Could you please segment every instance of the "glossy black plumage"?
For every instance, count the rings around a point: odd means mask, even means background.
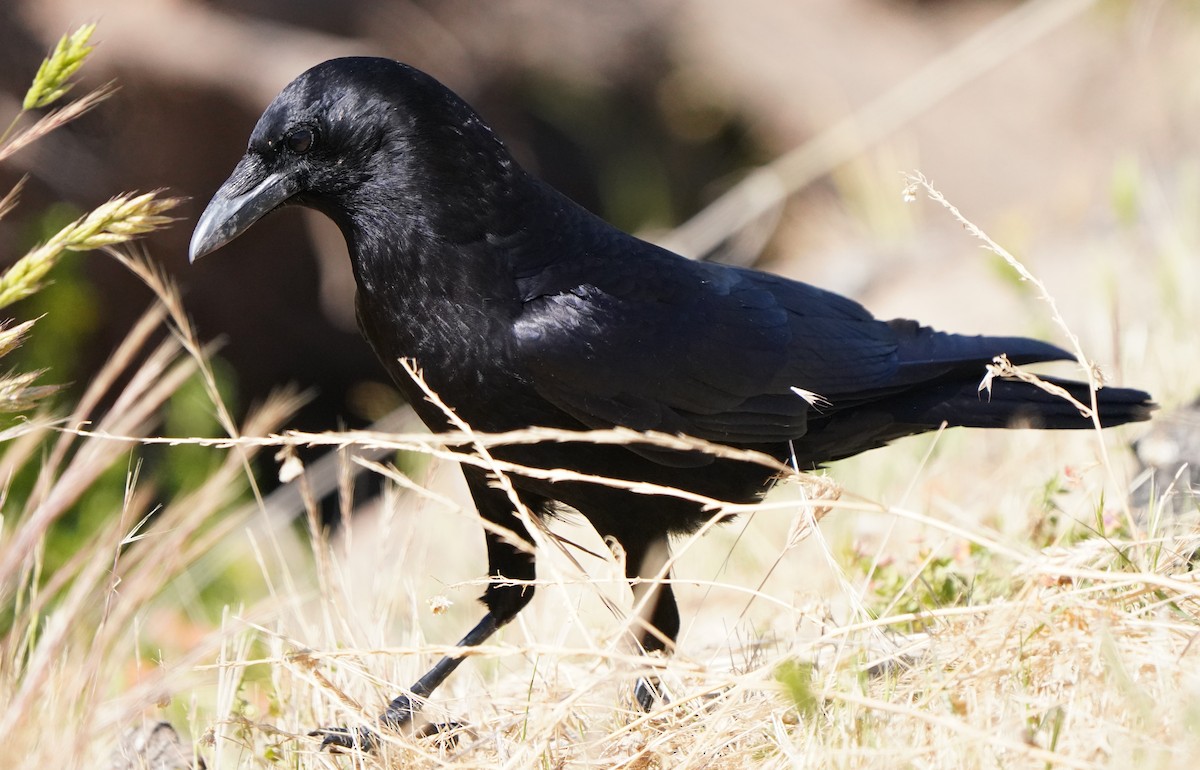
[[[444,414],[427,402],[397,361],[412,358],[437,394],[478,431],[500,431],[535,426],[575,429],[614,426],[678,433],[765,452],[808,468],[877,447],[897,438],[948,425],[1006,428],[1019,418],[1047,428],[1089,428],[1074,407],[1025,383],[997,381],[990,398],[977,392],[986,364],[1002,353],[1018,364],[1071,358],[1058,347],[1030,339],[942,334],[910,321],[879,321],[853,301],[811,286],[756,271],[688,260],[618,231],[523,171],[480,118],[454,94],[413,67],[377,58],[326,61],[295,80],[267,109],[252,133],[248,152],[203,215],[192,240],[192,259],[218,248],[280,204],[302,204],[327,213],[346,235],[358,287],[357,310],[363,334],[421,417],[434,431],[448,427]],[[572,443],[512,447],[496,453],[518,463],[667,485],[734,502],[751,502],[767,488],[771,475],[764,467],[641,445],[606,446]],[[666,534],[696,528],[709,516],[696,505],[676,498],[641,496],[597,485],[513,479],[529,509],[545,514],[558,502],[573,507],[625,547],[632,577]],[[490,612],[463,643],[479,643],[527,604],[533,589],[493,584],[482,597]],[[509,501],[477,468],[463,469],[481,515],[519,532]],[[1105,425],[1145,419],[1152,407],[1141,391],[1107,388],[1098,394]],[[459,661],[450,656],[389,707],[384,722],[404,722]],[[533,559],[489,535],[489,574],[514,579],[534,578]],[[671,640],[680,624],[670,587],[663,587],[652,621]],[[325,742],[343,746],[370,740],[369,734],[328,731]],[[649,650],[664,647],[661,637],[648,633],[642,641]],[[1076,395],[1087,397],[1084,385],[1065,383]]]

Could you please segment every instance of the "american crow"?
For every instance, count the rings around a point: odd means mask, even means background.
[[[426,424],[437,432],[451,427],[442,411],[428,402],[399,361],[414,360],[431,388],[476,431],[497,432],[536,426],[575,430],[617,426],[679,434],[762,452],[808,469],[943,425],[1003,428],[1025,418],[1044,428],[1087,428],[1092,424],[1067,402],[1024,382],[996,381],[989,397],[977,391],[986,364],[1001,353],[1017,364],[1073,358],[1061,348],[1026,338],[943,334],[908,320],[878,321],[859,304],[821,289],[757,271],[689,260],[619,231],[524,171],[470,106],[427,74],[404,64],[377,58],[344,58],[317,65],[288,85],[257,121],[246,153],[200,217],[190,245],[191,260],[218,249],[280,205],[299,204],[324,212],[338,224],[348,244],[357,286],[358,323],[381,362]],[[579,442],[508,447],[494,454],[527,467],[571,469],[582,473],[662,485],[741,504],[757,500],[772,482],[772,472],[761,465],[641,444],[618,446]],[[638,495],[606,485],[515,476],[512,481],[523,504],[540,516],[565,503],[625,548],[630,579],[670,534],[694,530],[709,517],[697,503],[675,497]],[[530,601],[535,559],[488,531],[489,573],[495,580],[481,597],[488,613],[459,644],[480,644]],[[448,655],[387,708],[380,721],[391,728],[404,724],[462,659]],[[464,465],[463,473],[482,517],[520,532],[510,499],[477,467]],[[1105,426],[1146,419],[1153,406],[1141,391],[1105,387],[1097,396]],[[646,650],[663,649],[679,630],[679,614],[669,585],[663,585],[642,642]],[[373,745],[370,731],[326,730],[325,745]],[[1084,384],[1057,381],[1080,399],[1089,397]]]

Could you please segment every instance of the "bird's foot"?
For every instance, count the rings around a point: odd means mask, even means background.
[[[309,737],[322,737],[321,750],[328,749],[335,753],[344,750],[355,750],[371,752],[378,748],[380,741],[379,735],[370,729],[362,726],[354,728],[319,728],[310,732]],[[401,695],[392,701],[378,720],[383,728],[398,732],[412,721],[413,717],[424,706],[421,701],[407,695]]]
[[[418,738],[431,739],[443,748],[450,749],[457,747],[461,740],[465,730],[467,729],[464,723],[453,720],[447,722],[435,723],[429,723],[425,725],[415,733]]]
[[[365,727],[348,728],[338,727],[336,728],[319,728],[309,732],[309,737],[322,737],[320,750],[328,749],[333,753],[340,753],[344,751],[355,750],[365,752],[372,752],[378,747],[379,741],[378,734]]]
[[[660,680],[656,677],[639,677],[634,689],[634,698],[640,710],[645,713],[651,711],[657,701],[667,702],[668,700]]]

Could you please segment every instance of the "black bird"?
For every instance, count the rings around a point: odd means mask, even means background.
[[[474,429],[490,433],[536,426],[575,430],[615,427],[680,434],[764,453],[809,469],[943,425],[1003,428],[1025,419],[1043,428],[1082,429],[1092,425],[1068,402],[1021,381],[996,381],[989,397],[977,391],[987,363],[1001,353],[1017,364],[1073,358],[1059,347],[1026,338],[949,335],[908,320],[879,321],[856,302],[812,286],[757,271],[689,260],[619,231],[524,171],[473,108],[430,76],[402,63],[376,58],[344,58],[321,63],[288,85],[258,120],[245,155],[201,215],[190,245],[192,261],[220,247],[277,207],[297,203],[323,212],[338,224],[347,242],[356,279],[358,323],[381,362],[426,424],[436,432],[450,428],[444,412],[429,403],[399,361],[413,360],[430,387]],[[580,442],[507,447],[495,455],[530,468],[565,468],[600,476],[659,484],[737,503],[756,501],[770,485],[774,472],[758,464],[638,444],[611,446]],[[565,503],[625,548],[630,579],[669,535],[696,529],[709,517],[697,503],[675,497],[638,495],[608,486],[513,476],[516,493],[530,510],[545,517]],[[531,600],[534,558],[488,531],[489,585],[481,599],[488,613],[459,645],[480,644]],[[477,466],[462,468],[480,515],[510,530],[522,531],[509,498]],[[462,659],[449,655],[390,705],[380,721],[390,728],[404,724]],[[1153,406],[1145,392],[1107,387],[1097,394],[1104,426],[1146,419]],[[679,631],[679,614],[669,585],[662,586],[642,643],[646,650],[664,649]],[[334,746],[374,745],[370,731],[319,730]],[[1056,380],[1076,397],[1088,400],[1085,384]],[[642,686],[638,697],[644,707],[652,690]]]

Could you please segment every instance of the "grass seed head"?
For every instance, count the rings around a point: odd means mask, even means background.
[[[22,109],[26,111],[46,107],[61,98],[73,86],[68,81],[81,67],[94,48],[88,44],[96,27],[95,23],[79,27],[75,32],[62,36],[51,55],[42,62],[32,84],[23,101]]]

